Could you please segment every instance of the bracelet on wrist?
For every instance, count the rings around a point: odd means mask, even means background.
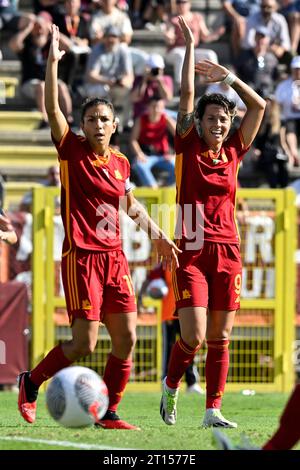
[[[231,72],[229,72],[223,80],[223,82],[230,86],[235,82],[236,78],[236,76]]]

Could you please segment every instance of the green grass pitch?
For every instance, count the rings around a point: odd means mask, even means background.
[[[17,394],[13,392],[0,392],[0,450],[35,449],[55,450],[78,449],[114,449],[179,450],[210,450],[214,449],[211,430],[201,428],[201,424],[205,406],[205,400],[203,396],[188,395],[182,390],[179,397],[178,406],[178,418],[176,426],[168,426],[164,424],[159,414],[160,393],[127,392],[119,408],[119,413],[122,418],[141,427],[141,431],[129,431],[113,430],[109,431],[93,427],[81,429],[67,429],[60,426],[52,420],[47,411],[43,392],[39,395],[37,418],[36,422],[31,425],[24,422],[17,409]],[[288,395],[279,393],[257,394],[253,396],[245,396],[240,393],[226,393],[224,399],[222,411],[225,417],[238,423],[238,429],[225,431],[235,443],[239,442],[241,433],[248,435],[255,445],[259,446],[268,439],[276,428],[279,417],[287,400]]]

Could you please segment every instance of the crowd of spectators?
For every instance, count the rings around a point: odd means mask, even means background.
[[[21,94],[34,102],[36,107],[42,114],[40,129],[49,127],[44,105],[44,87],[45,67],[49,46],[49,33],[52,21],[59,26],[61,34],[61,48],[66,52],[59,66],[59,96],[62,109],[70,125],[74,124],[73,105],[87,96],[96,95],[110,99],[114,103],[120,120],[119,131],[132,132],[128,139],[131,159],[137,175],[136,184],[145,184],[155,187],[158,181],[149,174],[151,167],[149,157],[159,157],[161,163],[164,152],[148,152],[146,176],[145,153],[141,147],[140,136],[147,135],[149,127],[155,107],[165,116],[165,129],[168,145],[167,158],[161,167],[167,169],[164,184],[174,184],[168,170],[172,162],[172,119],[176,118],[176,112],[171,109],[180,90],[180,79],[184,53],[184,43],[177,21],[178,15],[182,15],[194,33],[196,61],[206,59],[223,63],[224,59],[212,43],[222,41],[230,45],[231,69],[244,81],[267,98],[272,109],[278,107],[278,127],[275,140],[273,134],[274,126],[270,121],[274,113],[266,113],[262,136],[271,138],[273,147],[278,147],[277,155],[285,155],[279,160],[274,157],[272,175],[265,172],[264,166],[270,163],[272,151],[266,157],[260,143],[255,144],[254,160],[257,170],[266,175],[266,182],[272,187],[284,187],[288,182],[288,168],[299,165],[298,136],[300,128],[300,0],[221,0],[221,11],[215,26],[208,25],[204,14],[193,10],[193,2],[189,0],[163,0],[152,2],[141,0],[66,0],[33,0],[31,12],[23,12],[14,0],[0,0],[0,30],[6,30],[10,36],[9,46],[19,57],[22,69],[21,80]],[[165,53],[161,54],[131,45],[134,31],[141,28],[158,31],[165,39]],[[226,84],[215,84],[207,88],[206,92],[219,92],[236,101],[238,108],[238,119],[242,117],[245,110],[244,104]],[[198,83],[205,91],[204,83]]]
[[[285,188],[290,182],[289,171],[300,164],[299,143],[300,127],[300,0],[220,0],[221,8],[215,24],[208,24],[206,16],[193,9],[193,1],[186,0],[33,0],[30,12],[18,8],[18,0],[0,0],[0,34],[8,38],[8,46],[20,60],[21,68],[20,93],[40,111],[42,117],[37,129],[49,129],[44,101],[45,71],[50,44],[50,31],[52,23],[58,24],[60,30],[61,48],[66,52],[59,64],[59,76],[58,87],[60,106],[70,126],[79,126],[74,109],[87,96],[95,95],[112,100],[120,121],[118,131],[114,136],[116,145],[123,145],[118,140],[118,132],[126,135],[126,154],[131,159],[132,177],[136,185],[154,188],[175,185],[173,140],[175,132],[178,98],[181,86],[180,79],[186,45],[177,22],[179,14],[184,18],[194,35],[196,61],[206,59],[224,64],[266,99],[267,105],[263,121],[251,150],[245,157],[245,168],[250,160],[253,170],[262,176],[263,185],[273,188]],[[32,222],[32,192],[28,191],[23,198],[13,220],[14,232],[6,215],[0,212],[0,238],[13,244],[14,255],[10,277],[31,286]],[[154,48],[150,51],[131,45],[136,29],[144,29],[155,32],[164,38],[164,52],[159,54]],[[200,82],[196,84],[206,93],[220,93],[237,103],[236,122],[243,118],[246,109],[244,103],[230,86],[223,82],[209,85]],[[55,199],[54,254],[57,296],[62,292],[59,273],[60,250],[63,237],[59,200]],[[45,180],[39,182],[46,186],[59,186],[59,167],[50,167]],[[239,198],[238,204],[241,208],[239,222],[243,225],[247,211],[246,202]],[[220,41],[230,47],[230,63],[220,47],[214,47]],[[293,183],[300,204],[300,179]],[[0,211],[3,204],[3,187],[0,174]],[[254,177],[252,186],[257,186],[259,180]]]

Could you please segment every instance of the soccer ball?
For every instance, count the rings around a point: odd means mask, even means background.
[[[104,416],[108,408],[109,401],[108,394],[108,390],[102,378],[95,372],[89,368],[78,366],[71,366],[63,369],[54,375],[47,389],[46,396],[46,402],[48,410],[53,419],[65,427],[83,427],[91,425]]]
[[[159,278],[150,281],[147,288],[146,289],[146,294],[150,297],[154,299],[161,299],[165,297],[168,293],[169,289],[166,283],[163,278]]]

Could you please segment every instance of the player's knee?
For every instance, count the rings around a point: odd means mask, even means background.
[[[201,334],[197,334],[197,332],[192,332],[194,333],[190,333],[188,337],[184,338],[184,337],[182,338],[185,343],[190,347],[194,349],[195,349],[201,346],[204,340],[204,338]]]
[[[219,331],[215,331],[209,332],[211,333],[207,335],[207,340],[212,341],[230,340],[231,327],[230,329],[223,328],[225,329]]]
[[[230,326],[226,327],[223,328],[221,332],[221,338],[219,339],[228,340],[229,340],[231,334],[232,328],[231,324]]]
[[[128,333],[113,339],[113,349],[117,355],[124,357],[130,356],[133,351],[136,341],[136,335],[134,331],[130,332],[128,332]]]
[[[87,342],[83,342],[76,344],[74,344],[74,354],[79,358],[84,357],[93,353],[96,345],[95,343],[90,341],[85,341]]]
[[[127,349],[129,353],[132,352],[135,346],[136,342],[136,334],[133,330],[132,332],[129,332],[127,336],[124,339],[124,344]]]

